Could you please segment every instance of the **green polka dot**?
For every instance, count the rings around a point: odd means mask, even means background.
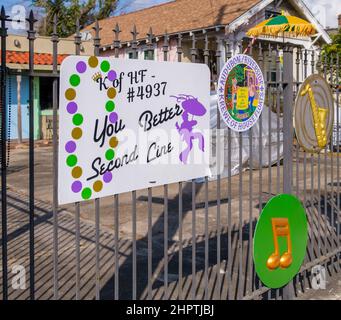
[[[80,83],[80,77],[77,75],[75,74],[71,76],[70,79],[70,84],[75,87],[79,85]]]
[[[91,198],[92,192],[90,188],[84,188],[82,192],[82,198],[85,200],[87,200]]]
[[[76,156],[75,155],[71,155],[67,157],[67,164],[69,167],[73,167],[77,164],[78,160]]]
[[[104,61],[100,64],[102,65],[100,66],[102,71],[104,72],[108,72],[110,68],[110,63],[108,61]]]
[[[83,116],[80,114],[76,114],[75,116],[74,114],[73,120],[73,124],[76,126],[80,126],[83,122]]]
[[[115,109],[115,103],[112,101],[108,101],[106,104],[106,110],[109,112],[113,112]]]
[[[109,148],[106,152],[105,156],[108,161],[110,161],[114,159],[115,155],[115,154],[114,150],[110,149]]]

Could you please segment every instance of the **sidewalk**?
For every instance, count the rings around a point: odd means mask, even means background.
[[[148,198],[145,190],[137,192],[136,235],[136,253],[133,252],[132,230],[133,222],[131,193],[119,196],[119,234],[116,240],[114,205],[113,197],[101,199],[99,248],[99,275],[96,271],[94,208],[93,202],[82,203],[80,214],[80,299],[93,299],[96,294],[96,278],[101,280],[98,285],[101,299],[113,299],[115,280],[115,268],[119,267],[118,278],[119,298],[131,299],[132,295],[133,278],[132,267],[135,260],[137,273],[134,282],[138,299],[146,299],[149,284],[151,286],[153,299],[162,299],[166,289],[170,298],[177,299],[179,291],[179,265],[180,247],[182,255],[182,290],[183,298],[188,299],[192,298],[192,283],[196,282],[196,297],[202,300],[207,289],[209,299],[227,299],[227,291],[230,284],[231,299],[246,296],[259,287],[253,289],[252,244],[249,240],[250,225],[254,228],[259,212],[259,175],[255,170],[251,181],[248,172],[243,173],[242,216],[239,216],[240,195],[238,176],[232,178],[231,203],[231,223],[228,222],[228,193],[226,179],[221,183],[221,216],[219,230],[217,223],[217,182],[210,182],[208,196],[208,214],[206,218],[204,184],[196,184],[196,224],[195,234],[192,234],[192,183],[183,183],[182,212],[182,242],[180,242],[178,184],[170,185],[168,192],[169,201],[167,220],[164,211],[164,195],[162,187],[153,188],[151,241],[152,251],[148,247]],[[37,299],[51,299],[53,295],[53,241],[52,190],[52,146],[35,147],[35,239]],[[28,148],[12,150],[8,173],[8,219],[9,273],[13,264],[21,264],[29,271],[28,248],[29,229],[28,218]],[[59,292],[59,299],[74,299],[76,290],[75,280],[77,275],[76,260],[75,224],[74,205],[59,207],[58,220],[58,230],[59,246],[58,250]],[[307,262],[313,259],[319,235],[319,223],[325,237],[321,237],[321,245],[326,246],[335,245],[331,233],[336,225],[329,212],[318,215],[317,202],[315,198],[307,209],[313,227],[312,250],[307,257]],[[273,166],[270,177],[268,168],[263,170],[262,200],[266,202],[276,184],[277,168]],[[318,297],[328,295],[340,297],[340,287],[332,288],[325,290],[309,290],[298,299],[324,299]],[[28,299],[28,289],[24,292],[10,291],[10,298]],[[152,259],[152,281],[148,280],[149,251]],[[217,248],[218,238],[221,246],[221,262],[217,265]],[[307,166],[306,171],[307,177],[305,184],[310,187],[311,167]],[[299,164],[300,179],[299,183],[302,190],[304,182],[302,178],[303,169],[301,160]],[[164,270],[165,258],[168,266],[168,285],[166,288]],[[168,231],[167,248],[164,247],[164,232],[165,224]],[[253,194],[248,194],[250,180],[252,184],[252,190],[258,190]],[[231,253],[227,247],[229,233],[231,237]],[[208,235],[205,239],[205,223],[208,218]],[[193,251],[195,255],[195,274],[192,269]],[[217,275],[220,274],[221,283],[219,288]],[[206,249],[208,253],[208,263],[206,263]],[[231,274],[227,271],[231,262]],[[310,195],[311,191],[308,187],[306,194]],[[271,176],[271,186],[267,183]],[[0,295],[2,280],[0,276]],[[249,224],[249,213],[252,219]],[[242,246],[238,245],[242,238]],[[333,280],[332,285],[338,283]],[[328,204],[327,209],[332,207]]]
[[[310,289],[305,293],[301,295],[296,299],[299,300],[341,300],[341,274],[340,274],[328,280],[326,285],[326,289],[320,289],[318,290]]]

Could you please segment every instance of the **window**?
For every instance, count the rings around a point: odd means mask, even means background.
[[[128,55],[128,59],[134,59],[134,53],[133,52],[129,52]]]
[[[266,20],[277,16],[281,15],[281,13],[276,11],[268,10],[266,10],[265,13],[265,18]]]
[[[154,60],[154,50],[145,50],[144,53],[144,60]]]
[[[270,82],[276,82],[277,80],[277,72],[274,68],[273,70],[267,72],[267,81]]]

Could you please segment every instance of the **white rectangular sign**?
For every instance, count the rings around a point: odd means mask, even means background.
[[[59,181],[58,190],[59,204],[78,202],[151,187],[203,177],[209,175],[209,120],[210,72],[206,65],[186,63],[178,63],[115,59],[110,57],[88,57],[72,56],[65,59],[61,67],[60,85],[59,134]]]

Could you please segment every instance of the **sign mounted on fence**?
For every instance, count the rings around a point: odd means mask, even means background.
[[[329,85],[324,78],[319,75],[312,75],[304,81],[301,87],[296,100],[294,115],[294,122],[297,140],[304,149],[309,152],[318,152],[325,148],[329,140],[332,133],[334,120],[334,104],[333,95]]]
[[[218,84],[218,104],[221,115],[228,127],[237,132],[243,132],[253,127],[261,115],[264,106],[265,94],[265,84],[262,71],[254,59],[247,55],[239,54],[228,60],[221,72]]]
[[[130,60],[122,60],[110,58],[73,56],[65,59],[61,67],[60,84],[59,142],[59,177],[58,195],[60,204],[72,203],[161,185],[203,177],[209,174],[209,125],[210,73],[207,65]]]
[[[298,272],[304,260],[306,252],[308,237],[307,220],[304,208],[299,200],[295,196],[283,194],[275,197],[269,201],[262,211],[255,230],[254,243],[253,247],[255,268],[260,279],[267,287],[275,289],[285,286]]]

